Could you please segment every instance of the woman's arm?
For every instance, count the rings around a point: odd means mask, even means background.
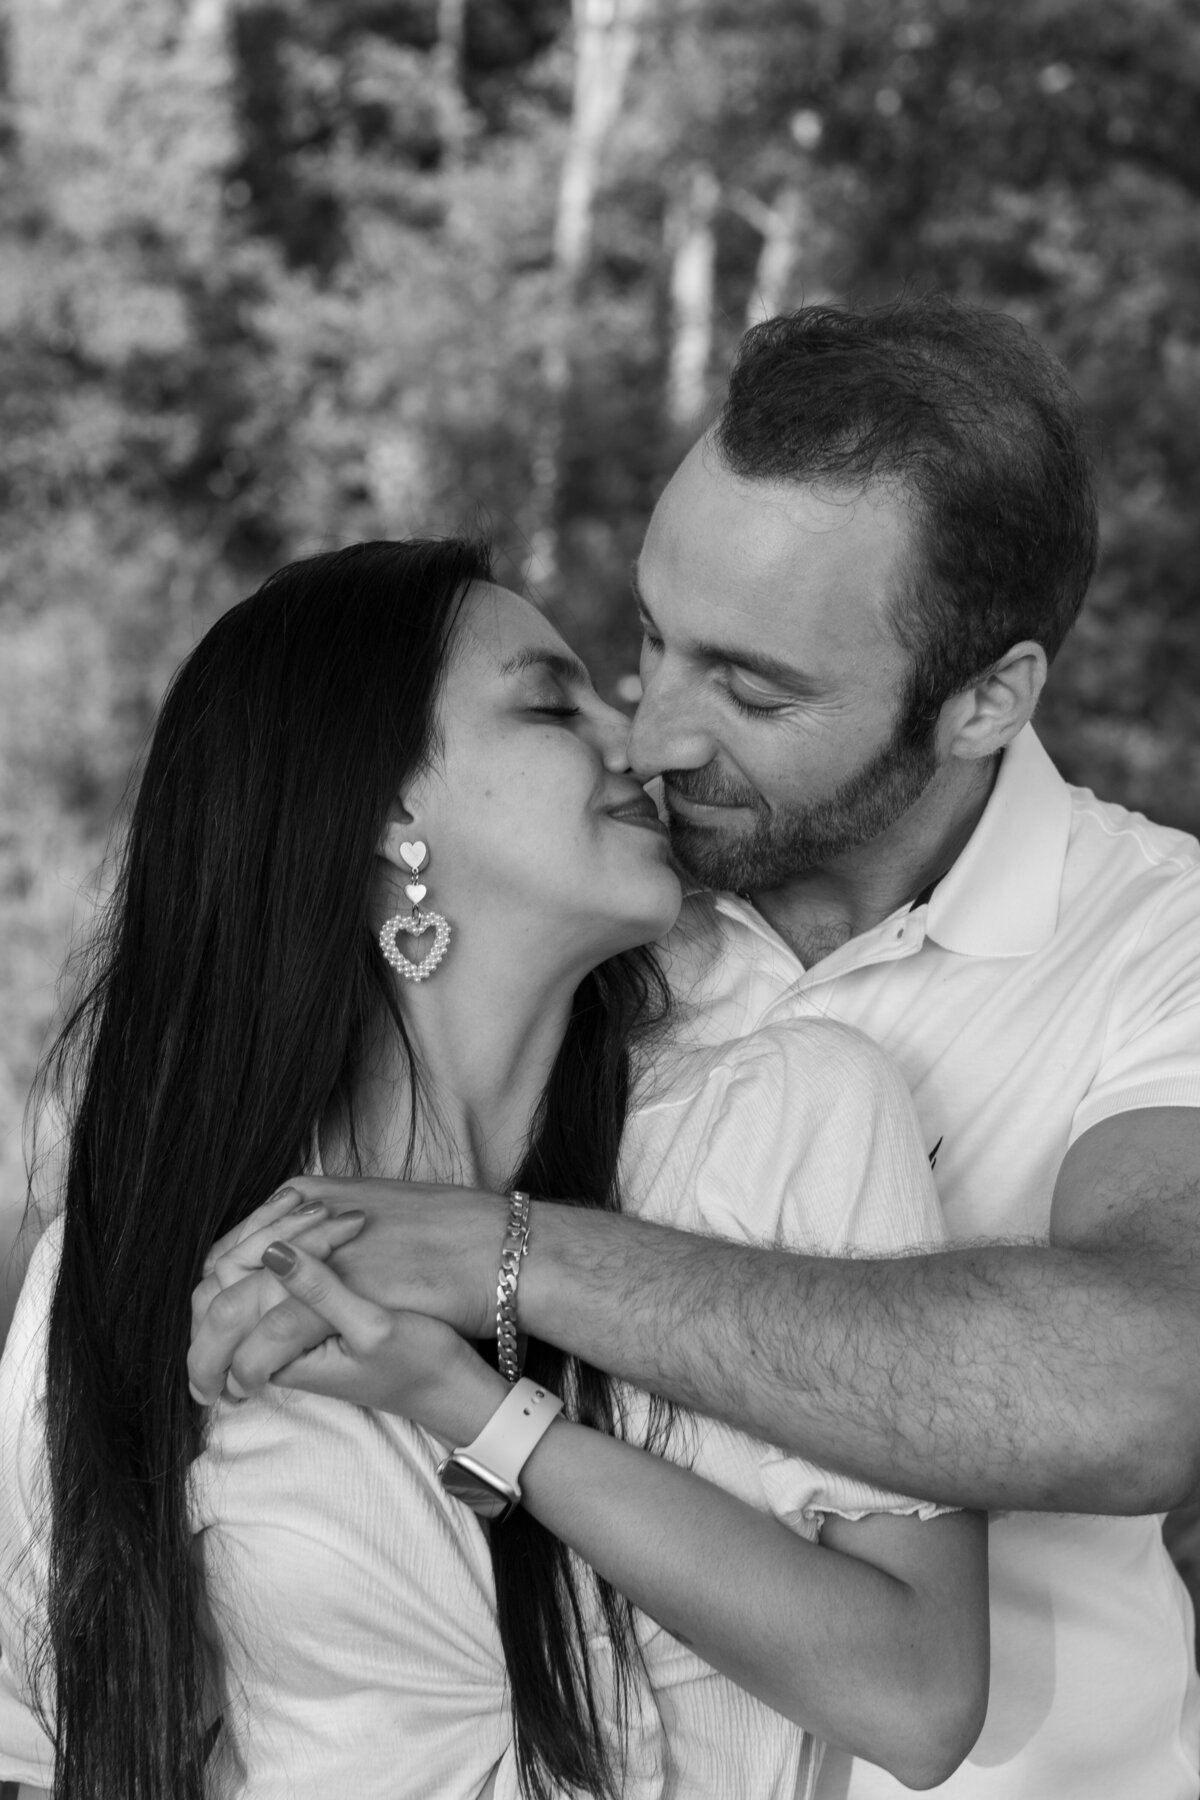
[[[827,1521],[821,1544],[811,1544],[777,1521],[689,1471],[632,1446],[560,1419],[552,1425],[522,1472],[523,1502],[537,1518],[658,1623],[733,1681],[820,1738],[881,1764],[911,1787],[930,1786],[946,1778],[970,1748],[982,1724],[986,1702],[988,1649],[985,1523],[964,1513],[927,1521],[893,1516]],[[506,1395],[508,1387],[450,1328],[425,1316],[392,1312],[352,1294],[325,1265],[293,1246],[295,1266],[277,1276],[292,1297],[322,1315],[336,1334],[274,1378],[277,1382],[413,1417],[449,1445],[470,1443]],[[244,1385],[255,1377],[234,1358],[234,1370]]]

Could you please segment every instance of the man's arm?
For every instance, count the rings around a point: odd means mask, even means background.
[[[522,1328],[645,1388],[738,1425],[824,1465],[919,1495],[982,1510],[1009,1508],[1134,1514],[1174,1508],[1200,1487],[1200,1109],[1156,1107],[1113,1116],[1082,1135],[1063,1163],[1053,1203],[1051,1243],[985,1244],[883,1260],[810,1257],[729,1244],[614,1215],[544,1202],[534,1203],[530,1254],[522,1266],[518,1309]],[[366,1211],[367,1229],[333,1256],[342,1277],[371,1300],[442,1316],[470,1337],[494,1332],[495,1283],[505,1212],[499,1198],[469,1190],[302,1178],[289,1184],[299,1195]],[[192,1347],[200,1385],[218,1392],[233,1349],[250,1327],[232,1286],[215,1301]],[[290,1300],[263,1319],[261,1343],[276,1369],[328,1330]]]
[[[535,1208],[533,1250],[521,1278],[520,1307],[523,1327],[623,1377],[736,1423],[822,1463],[966,1506],[1122,1513],[1165,1510],[1186,1500],[1200,1483],[1200,1111],[1173,1107],[1120,1114],[1092,1128],[1068,1152],[1055,1190],[1051,1244],[982,1245],[884,1261],[807,1258],[720,1244],[629,1221],[545,1205]]]

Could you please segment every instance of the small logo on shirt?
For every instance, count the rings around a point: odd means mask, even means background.
[[[938,1154],[944,1141],[944,1133],[929,1153],[928,1158],[931,1170],[936,1168]]]

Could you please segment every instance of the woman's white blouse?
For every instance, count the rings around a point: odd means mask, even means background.
[[[408,1422],[310,1395],[274,1394],[214,1409],[209,1445],[192,1470],[196,1541],[227,1655],[227,1745],[221,1791],[254,1800],[472,1800],[497,1764],[496,1800],[518,1794],[486,1536],[472,1513],[446,1495],[435,1475],[440,1449]],[[887,1254],[943,1238],[941,1218],[908,1094],[889,1061],[856,1031],[821,1021],[795,1021],[710,1050],[669,1053],[655,1073],[655,1095],[629,1119],[621,1174],[627,1210],[673,1225],[753,1242],[831,1253]],[[819,1754],[807,1735],[720,1676],[642,1614],[637,1620],[648,1675],[636,1702],[626,1790],[629,1800],[796,1800],[810,1793]],[[0,1778],[50,1785],[50,1749],[27,1704],[26,1630],[45,1565],[40,1407],[44,1328],[60,1236],[52,1226],[34,1254],[0,1372]],[[872,1512],[935,1514],[939,1509],[833,1474],[721,1425],[685,1414],[669,1453],[811,1539],[827,1511],[854,1518]],[[645,1406],[630,1393],[634,1436]]]

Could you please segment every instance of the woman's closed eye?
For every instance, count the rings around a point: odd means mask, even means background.
[[[535,715],[562,718],[578,717],[582,711],[580,707],[562,702],[530,705],[527,710]]]

